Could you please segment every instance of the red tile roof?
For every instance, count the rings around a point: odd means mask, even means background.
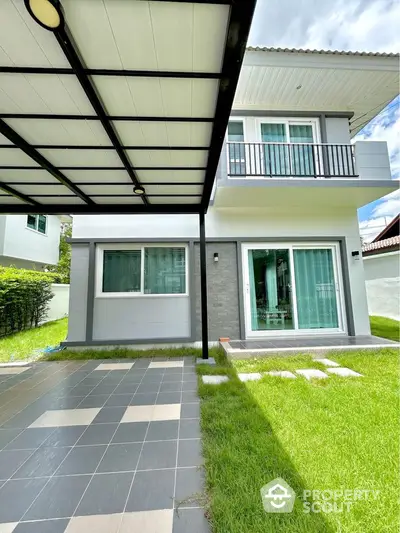
[[[362,252],[364,256],[369,255],[386,252],[400,249],[400,236],[393,237],[376,242],[369,243],[362,246]]]

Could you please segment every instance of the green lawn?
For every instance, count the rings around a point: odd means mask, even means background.
[[[399,342],[400,340],[400,322],[392,319],[378,316],[370,316],[371,329],[371,333],[374,335],[390,339]]]
[[[0,339],[0,362],[8,362],[12,360],[23,360],[28,358],[38,350],[51,346],[55,346],[65,339],[67,334],[67,330],[68,318],[63,319],[47,323],[42,326],[14,334]]]
[[[342,378],[333,376],[326,380],[308,382],[303,377],[291,380],[268,376],[257,382],[242,383],[235,377],[228,383],[216,386],[200,384],[202,429],[203,435],[209,512],[215,533],[386,533],[399,531],[399,506],[397,496],[399,489],[399,434],[398,427],[399,405],[399,352],[395,349],[384,349],[377,351],[357,351],[330,355],[332,359],[363,374],[363,378]],[[364,489],[381,491],[377,500],[355,502],[349,512],[304,514],[300,496],[304,489],[313,490]],[[229,366],[220,355],[219,360],[222,367],[213,369],[213,373],[225,372],[233,376],[238,372],[309,368],[312,358],[305,356],[238,361]],[[282,477],[297,493],[295,508],[291,514],[267,514],[261,505],[260,488],[277,477]],[[209,369],[201,365],[199,373],[209,373]]]

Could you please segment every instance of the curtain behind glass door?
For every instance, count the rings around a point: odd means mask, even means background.
[[[314,176],[315,174],[314,154],[312,146],[308,146],[298,143],[306,143],[313,144],[314,140],[313,135],[313,129],[311,125],[307,125],[289,124],[289,133],[290,141],[294,146],[290,146],[291,153],[292,172],[294,176]],[[300,144],[297,147],[296,144]]]
[[[299,329],[312,329],[335,328],[339,327],[336,291],[336,287],[333,264],[333,255],[331,249],[296,249],[293,251],[294,259],[294,268],[296,288],[298,324]]]
[[[288,154],[288,147],[284,144],[268,144],[264,146],[264,152],[265,174],[275,176],[286,175],[290,175],[290,168]],[[287,143],[287,137],[285,124],[273,123],[261,123],[261,141],[267,143]]]

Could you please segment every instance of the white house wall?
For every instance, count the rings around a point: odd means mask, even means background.
[[[370,333],[364,277],[363,263],[361,259],[354,259],[351,254],[353,250],[360,252],[360,240],[356,210],[343,211],[333,210],[322,213],[316,208],[312,207],[294,212],[281,211],[272,213],[265,210],[218,209],[210,208],[206,217],[206,238],[215,240],[263,238],[275,238],[278,243],[281,238],[303,238],[319,238],[326,240],[344,236],[346,245],[348,271],[355,331],[359,335],[366,335]],[[135,215],[131,216],[74,216],[73,237],[82,240],[99,239],[103,241],[109,240],[114,242],[118,239],[132,240],[137,239],[165,240],[169,239],[199,239],[198,217],[193,215]],[[94,332],[98,331],[96,317],[102,317],[100,310],[95,305],[94,322]]]
[[[47,216],[47,223],[46,234],[42,234],[27,227],[27,215],[5,215],[4,239],[2,253],[5,257],[29,261],[30,263],[51,264],[57,264],[59,257],[60,219],[56,216]]]

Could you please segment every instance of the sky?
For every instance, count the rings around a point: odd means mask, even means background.
[[[251,46],[264,46],[376,52],[400,52],[400,1],[384,0],[258,0],[248,43]],[[388,143],[393,179],[400,180],[400,97],[397,97],[372,121],[359,132],[355,139],[383,140]],[[370,204],[359,210],[360,231],[365,241],[371,241],[400,210],[400,189],[383,198]]]

